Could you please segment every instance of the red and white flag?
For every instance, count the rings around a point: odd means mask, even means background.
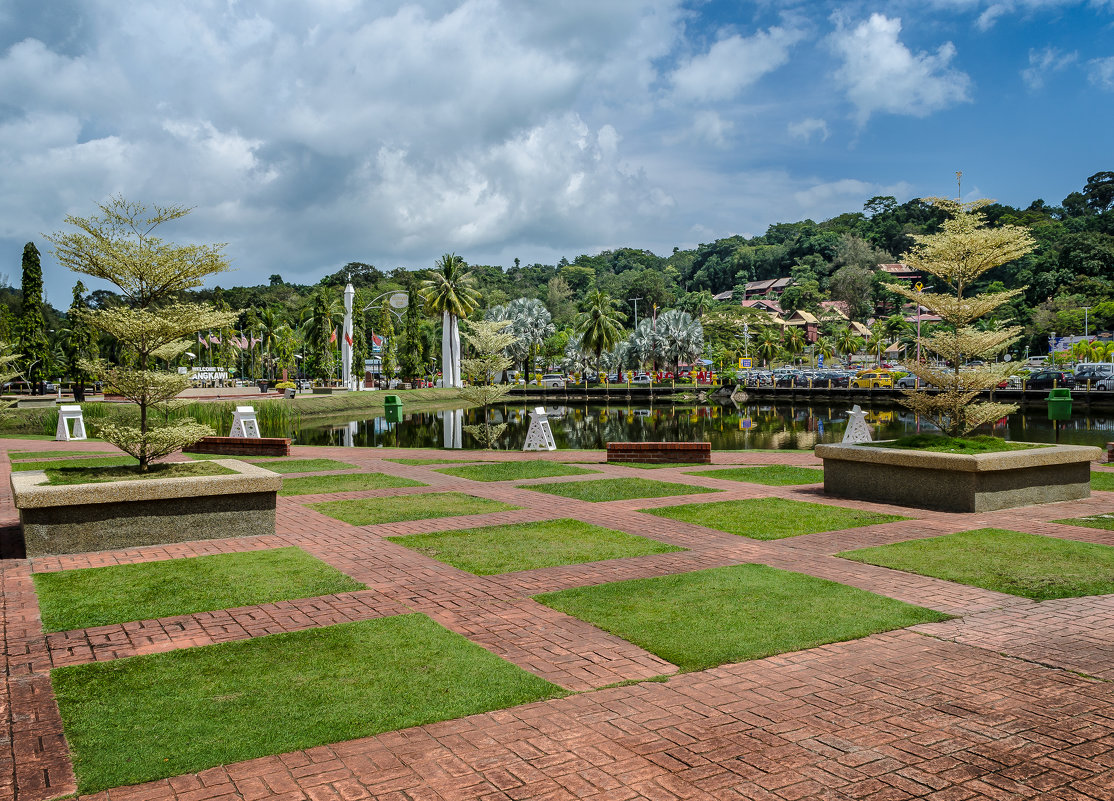
[[[353,347],[354,343],[353,339],[350,333],[346,331],[344,337],[347,344],[350,348]]]
[[[337,332],[339,331],[339,327],[333,331],[330,336],[330,344],[335,344],[337,341]]]

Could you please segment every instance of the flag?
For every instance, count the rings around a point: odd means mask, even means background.
[[[330,336],[330,345],[337,343],[337,334],[339,327],[333,331]]]
[[[221,344],[221,336],[217,335],[210,334],[209,339],[210,344]]]
[[[350,333],[346,331],[344,335],[345,341],[350,348],[353,347],[354,343],[353,339]]]

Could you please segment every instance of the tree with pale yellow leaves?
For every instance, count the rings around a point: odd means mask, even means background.
[[[988,329],[975,328],[972,323],[1024,291],[1025,287],[993,293],[970,294],[971,284],[988,270],[1017,259],[1034,250],[1034,240],[1024,228],[1012,225],[988,227],[979,209],[993,201],[985,200],[968,203],[932,197],[929,201],[950,215],[936,234],[914,236],[914,246],[901,260],[919,272],[937,277],[952,291],[948,293],[922,292],[902,284],[886,284],[889,289],[932,311],[944,322],[919,340],[922,351],[935,355],[948,366],[937,367],[918,360],[901,365],[918,378],[920,383],[938,388],[940,392],[931,395],[923,389],[904,391],[903,405],[933,421],[948,436],[962,436],[984,423],[999,419],[1017,410],[1016,405],[993,402],[974,402],[980,392],[994,388],[1016,370],[1007,362],[964,368],[965,363],[975,358],[992,358],[1017,341],[1021,326],[999,326]]]
[[[155,236],[155,231],[165,223],[184,217],[191,209],[177,206],[148,208],[118,196],[99,206],[100,214],[90,217],[67,216],[65,222],[79,230],[48,235],[60,263],[74,271],[106,280],[118,287],[128,303],[110,309],[85,309],[81,315],[94,327],[123,343],[134,357],[134,366],[116,365],[99,368],[109,389],[134,402],[138,408],[138,425],[104,423],[94,432],[138,460],[141,473],[147,470],[149,463],[213,433],[211,428],[187,418],[153,426],[148,414],[153,406],[174,399],[189,384],[187,375],[155,370],[156,359],[170,361],[185,351],[197,331],[223,327],[235,320],[235,313],[217,311],[208,305],[173,301],[176,293],[200,286],[204,277],[230,269],[222,245],[175,245]]]

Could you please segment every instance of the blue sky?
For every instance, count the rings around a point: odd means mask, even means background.
[[[65,214],[91,214],[95,203],[117,192],[139,202],[192,205],[197,211],[165,233],[175,241],[224,241],[236,272],[220,277],[224,285],[264,283],[272,272],[307,284],[353,260],[385,267],[429,267],[441,253],[455,251],[472,263],[546,262],[625,245],[665,253],[732,234],[759,235],[772,223],[853,212],[878,193],[908,198],[955,193],[955,170],[963,170],[963,194],[1023,206],[1039,197],[1055,205],[1097,171],[1114,169],[1114,2],[1107,0],[926,0],[888,3],[674,2],[667,0],[572,0],[543,4],[503,0],[174,2],[0,0],[0,254],[0,271],[18,286],[21,246],[31,239],[41,244],[49,300],[65,307],[75,277],[55,264],[40,233],[62,229]]]

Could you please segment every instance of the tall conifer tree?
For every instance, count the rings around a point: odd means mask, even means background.
[[[33,242],[28,242],[25,246],[22,259],[22,302],[19,329],[19,348],[26,378],[31,385],[33,394],[42,394],[42,382],[49,350],[42,308],[42,297],[43,285],[40,254]]]

